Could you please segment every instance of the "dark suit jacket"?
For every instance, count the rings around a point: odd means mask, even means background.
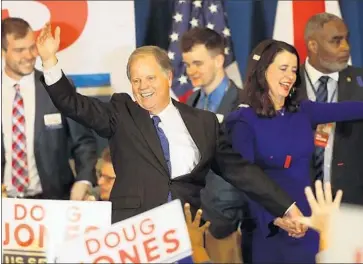
[[[332,185],[335,190],[341,189],[344,191],[343,202],[363,205],[363,121],[356,121],[352,122],[340,122],[336,124],[333,150],[331,181]],[[349,66],[339,73],[338,90],[338,102],[353,100],[356,101],[363,101],[363,69]],[[302,84],[300,88],[300,99],[308,99],[307,95],[304,65],[301,68]],[[314,171],[312,168],[312,178],[314,181]]]
[[[238,97],[238,91],[240,90],[232,80],[228,80],[230,81],[229,86],[229,88],[225,94],[217,110],[216,114],[220,114],[224,116],[231,112],[232,111],[237,107]],[[201,94],[201,90],[200,89],[195,91],[190,96],[187,101],[187,105],[194,107],[196,107],[197,104]]]
[[[167,200],[169,190],[174,198],[181,199],[182,203],[188,201],[194,213],[200,206],[200,189],[205,185],[205,176],[211,168],[265,206],[272,214],[281,216],[292,203],[291,199],[277,186],[257,167],[243,160],[239,154],[232,152],[231,146],[220,132],[218,121],[213,113],[196,109],[174,101],[173,103],[180,113],[189,132],[201,154],[201,160],[190,174],[184,175],[170,181],[167,164],[164,158],[160,142],[148,112],[137,104],[126,93],[115,93],[109,103],[102,102],[94,98],[86,97],[76,93],[64,75],[59,81],[46,88],[56,106],[66,115],[78,122],[93,129],[101,136],[109,139],[109,144],[114,168],[117,176],[110,197],[112,204],[112,221],[116,222],[164,204]]]
[[[217,175],[211,170],[206,177],[206,185],[201,191],[201,203],[203,211],[203,218],[211,222],[209,229],[215,238],[223,238],[229,235],[236,230],[245,217],[247,212],[245,195],[240,191]],[[240,89],[235,84],[232,80],[229,80],[229,87],[222,100],[215,114],[219,114],[227,118],[228,114],[237,108],[239,93]],[[199,89],[192,94],[186,103],[191,106],[196,107],[202,91]]]
[[[74,158],[77,175],[77,180],[89,180],[92,184],[96,184],[96,180],[95,165],[97,161],[97,147],[95,138],[92,131],[71,120],[62,115],[62,126],[59,128],[47,128],[44,123],[44,116],[48,114],[59,113],[58,109],[55,107],[40,80],[42,73],[35,70],[35,106],[34,139],[34,154],[43,192],[43,198],[48,199],[68,199],[71,187],[75,180],[69,164],[70,152],[71,149],[71,157]],[[3,135],[1,138],[2,142],[1,146],[2,156],[1,166],[2,174],[2,183],[4,174],[5,162],[12,162],[5,160],[5,150],[3,144]],[[70,87],[75,90],[73,86]]]

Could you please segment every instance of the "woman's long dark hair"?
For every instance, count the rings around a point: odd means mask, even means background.
[[[273,104],[272,100],[269,95],[269,86],[266,79],[266,70],[274,60],[277,54],[283,51],[287,51],[297,56],[297,65],[296,80],[288,96],[286,97],[284,106],[287,112],[296,112],[298,107],[298,88],[301,83],[301,79],[299,69],[300,62],[298,52],[293,46],[281,41],[271,40],[265,40],[260,43],[252,52],[249,57],[247,68],[246,78],[244,84],[243,90],[241,90],[239,99],[240,103],[247,104],[253,108],[259,116],[268,117],[272,117],[276,115],[276,111]]]

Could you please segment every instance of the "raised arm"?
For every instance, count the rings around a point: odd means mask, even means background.
[[[63,73],[58,64],[56,56],[60,41],[60,30],[58,26],[55,32],[55,37],[52,36],[50,24],[47,24],[42,30],[37,40],[37,46],[39,54],[42,60],[44,71],[44,76],[40,79],[49,94],[55,106],[65,115],[87,127],[94,129],[101,137],[110,137],[113,132],[112,124],[111,120],[114,113],[112,103],[105,103],[95,98],[92,98],[81,95],[76,92],[73,86]]]
[[[301,111],[305,112],[308,115],[312,125],[314,126],[318,124],[322,124],[334,122],[349,121],[359,120],[363,120],[363,102],[353,101],[342,102],[336,103],[320,103],[309,101],[303,101],[301,104]]]

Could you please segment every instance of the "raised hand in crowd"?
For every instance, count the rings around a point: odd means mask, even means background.
[[[38,37],[36,42],[38,53],[41,58],[44,68],[50,67],[56,64],[57,60],[56,56],[56,52],[58,51],[60,43],[60,28],[56,27],[53,38],[51,24],[47,23],[42,29]],[[70,195],[70,200],[84,200],[87,196],[87,192],[88,194],[92,186],[88,183],[83,181],[78,181],[73,184]]]
[[[202,210],[200,208],[197,212],[193,221],[192,218],[190,210],[190,206],[187,202],[184,206],[184,211],[186,219],[186,222],[192,246],[193,254],[193,261],[196,263],[202,263],[209,262],[210,260],[208,255],[204,247],[204,235],[206,231],[210,225],[210,222],[208,221],[202,226],[200,226],[200,223],[202,214]]]
[[[325,248],[325,246],[329,239],[327,236],[331,216],[337,211],[338,211],[341,203],[343,192],[342,190],[338,190],[333,201],[331,187],[330,182],[324,183],[324,189],[321,180],[315,182],[316,198],[314,195],[311,187],[306,187],[305,191],[306,197],[310,206],[312,213],[311,217],[301,217],[296,220],[303,224],[304,224],[320,233],[321,243],[322,243],[321,248]]]
[[[55,65],[57,60],[55,55],[59,48],[60,42],[60,28],[56,26],[55,32],[53,38],[51,24],[47,23],[42,29],[37,39],[36,43],[39,55],[41,58],[43,65],[46,69],[48,65],[52,66]]]

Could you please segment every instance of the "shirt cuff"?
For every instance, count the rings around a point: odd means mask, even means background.
[[[57,63],[57,64],[50,68],[43,71],[45,82],[48,86],[52,85],[59,81],[62,77],[62,71],[59,65],[59,63]]]
[[[284,216],[288,213],[291,208],[297,203],[295,201],[285,212]]]
[[[77,181],[75,182],[83,183],[87,184],[92,187],[92,183],[90,181],[84,180],[79,180],[81,181]]]

